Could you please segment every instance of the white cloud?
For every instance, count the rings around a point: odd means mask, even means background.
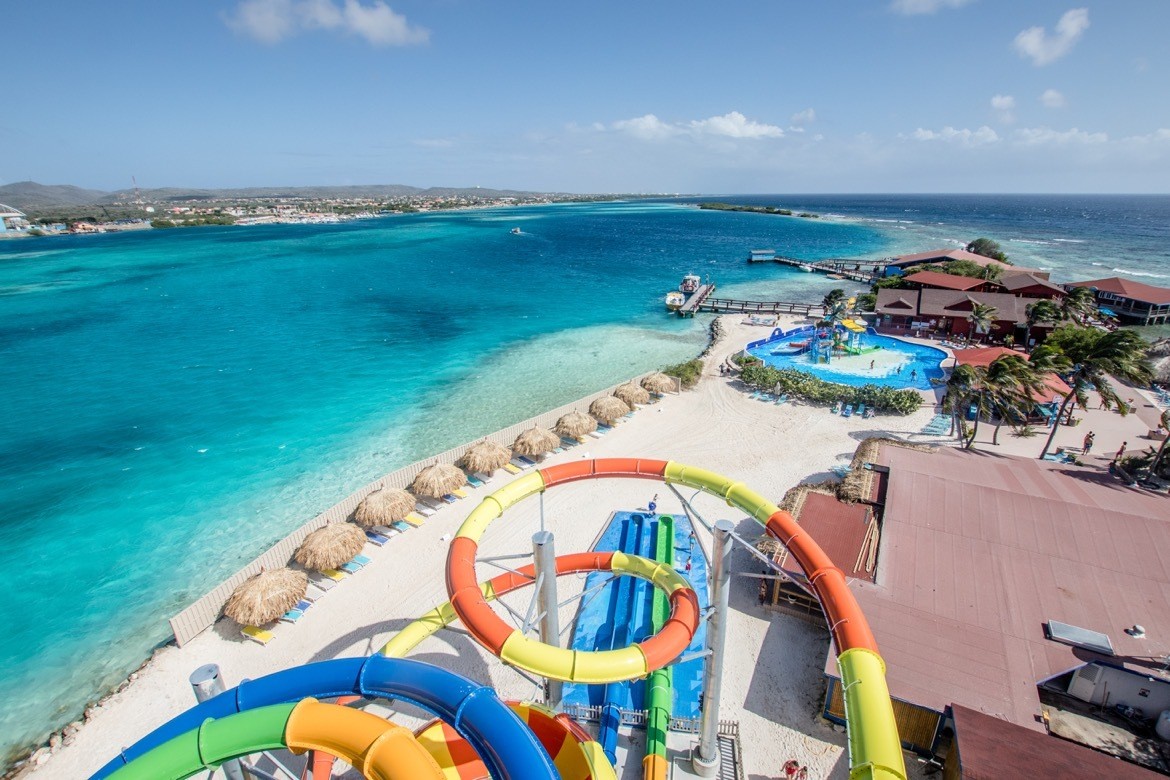
[[[816,119],[816,113],[814,109],[810,107],[793,114],[790,120],[794,126],[801,126],[813,123]]]
[[[1044,27],[1031,27],[1019,33],[1014,40],[1014,46],[1020,55],[1031,59],[1036,66],[1045,66],[1064,56],[1069,52],[1090,26],[1088,8],[1071,9],[1062,15],[1056,26],[1054,35],[1049,36]]]
[[[998,114],[1001,121],[1005,123],[1012,123],[1016,120],[1013,111],[1016,105],[1015,97],[1008,95],[1003,95],[997,94],[992,97],[990,101],[990,105]]]
[[[910,137],[915,140],[929,142],[937,141],[955,143],[965,146],[980,146],[998,142],[1000,138],[994,130],[987,126],[982,126],[975,130],[965,128],[959,129],[946,125],[942,130],[937,131],[921,128],[916,129]]]
[[[894,0],[889,7],[893,12],[908,15],[932,14],[943,8],[957,8],[967,4],[973,0]]]
[[[683,135],[698,136],[711,136],[738,139],[778,138],[784,136],[784,131],[779,127],[749,120],[741,112],[733,111],[727,114],[683,123],[665,123],[652,113],[640,117],[612,122],[612,129],[624,132],[643,140],[659,140]]]
[[[637,138],[644,140],[659,140],[677,135],[682,131],[678,127],[662,122],[653,114],[647,114],[643,116],[631,119],[615,121],[612,125],[613,129],[625,132]]]
[[[1066,106],[1067,102],[1065,96],[1060,92],[1054,89],[1048,89],[1040,95],[1040,101],[1046,108],[1062,108]]]
[[[782,137],[784,133],[780,127],[759,123],[748,119],[736,110],[722,116],[717,116],[702,120],[694,120],[689,123],[690,129],[697,133],[734,138],[742,138],[753,139]]]
[[[1124,142],[1132,144],[1170,143],[1170,128],[1161,128],[1150,134],[1127,137],[1123,139]]]
[[[375,46],[400,46],[423,43],[429,41],[429,31],[424,28],[411,26],[403,15],[397,14],[382,0],[374,0],[367,6],[360,0],[345,0],[339,5],[333,0],[243,0],[225,21],[232,29],[266,43],[273,44],[305,30],[335,30],[358,36]]]
[[[1013,135],[1013,140],[1025,145],[1058,144],[1062,145],[1073,144],[1102,144],[1108,142],[1108,135],[1102,132],[1092,133],[1073,128],[1065,131],[1059,131],[1044,127],[1037,128],[1021,128],[1016,130]]]

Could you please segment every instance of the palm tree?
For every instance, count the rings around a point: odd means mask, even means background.
[[[1147,478],[1159,476],[1160,471],[1160,465],[1165,455],[1170,436],[1163,439],[1149,466],[1147,474]],[[1161,412],[1160,421],[1160,426],[1163,430],[1170,429],[1170,409]]]
[[[1045,385],[1042,377],[1023,356],[1005,356],[995,360],[985,367],[959,366],[955,373],[962,371],[963,377],[959,381],[969,388],[967,403],[974,403],[976,411],[975,422],[971,433],[964,445],[965,450],[973,448],[981,418],[998,419],[992,443],[997,445],[999,432],[1004,420],[1023,418],[1033,405],[1033,394],[1043,389]]]
[[[827,311],[837,304],[847,301],[847,297],[845,291],[840,288],[835,288],[823,297],[823,307]]]
[[[946,383],[946,388],[941,403],[942,410],[950,413],[951,419],[950,435],[961,435],[961,429],[958,423],[959,415],[968,408],[972,397],[975,393],[979,377],[974,367],[964,364],[955,367]]]
[[[1059,305],[1061,315],[1060,319],[1071,321],[1082,326],[1091,316],[1097,313],[1098,308],[1095,295],[1091,288],[1085,287],[1074,287],[1064,296]]]
[[[1070,382],[1071,389],[1064,399],[1054,420],[1052,430],[1040,455],[1041,459],[1045,457],[1052,445],[1059,424],[1073,402],[1082,409],[1087,407],[1089,391],[1096,391],[1101,398],[1104,409],[1110,409],[1116,402],[1122,415],[1128,414],[1129,408],[1119,397],[1111,382],[1110,377],[1137,384],[1147,385],[1152,379],[1152,370],[1146,356],[1148,344],[1132,330],[1105,332],[1092,330],[1079,333],[1077,339],[1069,339],[1059,348],[1064,349],[1064,356],[1073,366]],[[1049,360],[1050,350],[1045,349],[1041,357]]]
[[[1055,323],[1062,319],[1061,309],[1050,300],[1042,299],[1025,307],[1027,327],[1024,345],[1026,349],[1030,346],[1032,329],[1039,323]]]
[[[997,313],[997,308],[989,305],[975,303],[970,314],[966,317],[972,324],[973,330],[977,333],[982,333],[985,338],[989,334]]]

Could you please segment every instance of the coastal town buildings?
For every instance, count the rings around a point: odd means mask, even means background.
[[[1005,293],[969,292],[962,290],[920,288],[916,289],[882,289],[878,291],[875,309],[878,316],[876,328],[883,333],[975,339],[984,337],[999,341],[1009,336],[1017,343],[1023,344],[1028,333],[1028,306],[1035,300]],[[992,320],[988,333],[978,333],[972,318],[976,306],[993,307]],[[1031,329],[1031,339],[1040,342],[1055,323],[1034,323]]]
[[[28,222],[25,214],[19,210],[7,205],[0,203],[0,234],[5,234],[9,232],[27,228]]]
[[[961,249],[939,249],[894,257],[886,262],[884,276],[890,276],[908,273],[914,267],[924,265],[934,265],[957,261],[965,261],[985,268],[996,267],[1002,273],[1010,273],[1028,272],[1047,279],[1050,274],[1040,270],[1003,263],[993,259]]]
[[[1123,322],[1140,325],[1150,325],[1170,323],[1170,288],[1155,286],[1119,277],[1110,277],[1101,279],[1070,283],[1064,286],[1070,289],[1079,287],[1091,289],[1095,294],[1098,305],[1106,315],[1114,315]]]

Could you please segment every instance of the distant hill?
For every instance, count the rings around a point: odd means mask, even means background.
[[[25,181],[0,186],[0,203],[4,203],[25,212],[50,207],[90,205],[110,197],[111,193],[95,190],[88,190],[69,185],[44,185],[29,181]]]
[[[462,188],[440,187],[422,188],[405,185],[355,185],[347,186],[269,187],[225,189],[167,188],[141,189],[141,197],[144,201],[158,203],[195,200],[269,199],[280,198],[336,199],[422,197],[450,198],[467,197],[491,198],[518,197],[551,194],[562,195],[566,193],[539,193],[481,188]],[[33,182],[19,182],[0,186],[0,201],[23,211],[79,206],[125,204],[137,199],[132,189],[109,192],[83,189],[69,185],[44,185]]]

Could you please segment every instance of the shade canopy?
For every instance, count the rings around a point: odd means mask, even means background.
[[[224,614],[241,625],[261,625],[275,621],[296,605],[304,596],[307,590],[308,579],[305,573],[285,568],[262,572],[247,580],[237,587],[225,605]]]
[[[385,525],[405,519],[415,507],[416,497],[404,490],[389,488],[374,491],[362,500],[355,511],[354,521],[360,525],[366,527]]]
[[[512,450],[491,440],[485,439],[472,445],[459,460],[459,464],[469,472],[484,472],[491,473],[501,468],[512,459]]]
[[[534,426],[518,435],[512,446],[513,451],[520,455],[531,456],[540,456],[555,449],[560,443],[560,439],[554,432],[538,426]]]
[[[450,464],[439,463],[425,468],[421,471],[416,476],[410,487],[411,492],[418,496],[436,498],[449,494],[467,484],[466,474],[460,469]]]
[[[366,538],[362,529],[352,523],[342,522],[326,525],[314,531],[307,536],[294,555],[294,560],[307,568],[319,571],[337,568],[354,558],[364,547]]]
[[[641,386],[648,391],[652,393],[662,393],[674,390],[676,387],[675,379],[661,372],[656,372],[644,377],[641,381]]]
[[[644,388],[633,382],[630,382],[619,386],[613,391],[613,396],[619,399],[632,408],[636,404],[644,404],[648,402],[651,394]]]
[[[1028,355],[1022,352],[1002,347],[983,347],[979,348],[958,349],[953,351],[954,356],[958,365],[968,365],[978,367],[987,367],[993,362],[1003,357],[1019,357],[1025,360],[1029,359]]]
[[[574,410],[560,417],[554,426],[554,430],[558,435],[575,438],[583,436],[596,430],[597,422],[594,418],[579,411]]]
[[[605,396],[592,401],[588,412],[603,423],[609,424],[629,413],[631,409],[624,401],[613,396]]]

